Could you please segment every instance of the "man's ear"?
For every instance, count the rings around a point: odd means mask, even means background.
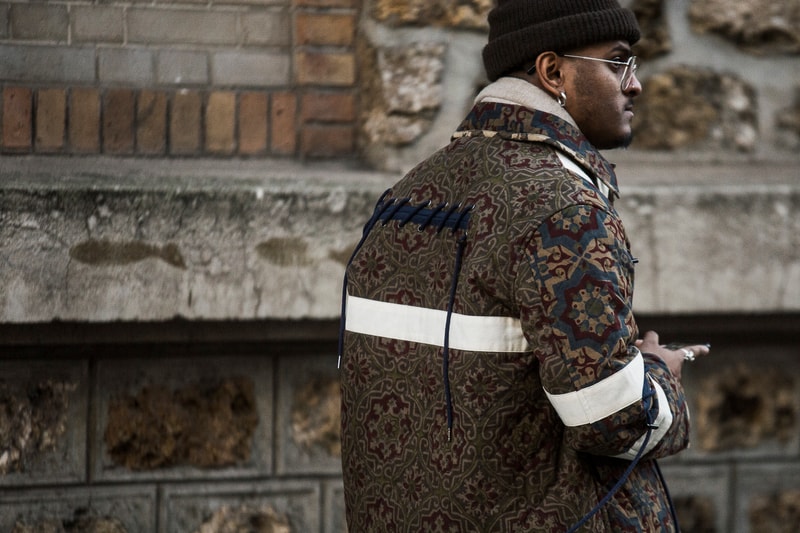
[[[549,51],[540,54],[536,59],[536,63],[535,76],[537,76],[541,88],[556,98],[563,89],[565,82],[561,69],[562,59],[555,52]]]

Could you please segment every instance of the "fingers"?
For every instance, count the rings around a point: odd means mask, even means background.
[[[710,352],[710,347],[709,343],[704,345],[697,345],[685,346],[678,350],[684,355],[684,360],[690,362],[696,360],[697,357],[703,357],[707,356]]]

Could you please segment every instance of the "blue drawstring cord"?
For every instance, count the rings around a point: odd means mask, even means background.
[[[343,277],[341,310],[338,341],[338,353],[337,368],[341,367],[344,342],[344,334],[346,326],[346,311],[347,289],[348,282],[347,271],[359,250],[363,245],[368,235],[380,218],[391,205],[393,205],[393,200],[384,203],[385,198],[391,194],[392,190],[388,188],[381,196],[376,204],[372,215],[363,228],[361,237],[350,257],[347,263]]]
[[[653,399],[656,395],[656,391],[649,383],[649,379],[645,375],[642,398],[644,403],[647,422],[647,431],[644,439],[637,454],[628,466],[623,474],[616,483],[594,507],[576,523],[567,530],[567,533],[574,533],[580,528],[605,505],[624,484],[644,454],[651,437],[653,430],[658,428],[654,424],[655,421],[653,413]]]
[[[445,228],[450,228],[453,236],[460,230],[465,232],[469,225],[470,215],[475,205],[469,205],[462,209],[460,202],[448,207],[448,203],[442,203],[431,209],[431,201],[421,203],[416,206],[410,203],[410,198],[385,200],[392,190],[387,190],[378,201],[371,217],[365,225],[361,238],[347,264],[348,269],[368,235],[380,220],[384,227],[390,220],[398,220],[400,228],[411,222],[418,223],[418,231],[423,231],[428,227],[434,227],[438,235]],[[445,398],[448,441],[452,440],[453,416],[452,396],[449,376],[450,330],[452,317],[454,310],[457,287],[467,242],[466,232],[462,234],[457,240],[457,248],[448,301],[443,346],[443,356],[442,369]],[[337,368],[341,366],[342,357],[344,349],[344,333],[346,329],[347,271],[345,271],[342,290],[342,299],[339,336]]]

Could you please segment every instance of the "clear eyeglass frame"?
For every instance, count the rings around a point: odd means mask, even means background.
[[[597,61],[615,65],[619,67],[624,67],[620,82],[620,88],[623,93],[630,88],[633,78],[638,70],[637,56],[630,56],[627,61],[618,61],[592,57],[566,54],[561,54],[563,57],[586,60]]]

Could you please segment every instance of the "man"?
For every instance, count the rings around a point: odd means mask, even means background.
[[[640,36],[634,15],[611,0],[500,0],[489,16],[490,32],[483,58],[490,82],[447,146],[416,167],[381,198],[348,267],[345,279],[341,346],[343,474],[348,525],[351,532],[677,531],[677,522],[654,459],[679,452],[688,445],[689,420],[680,378],[683,361],[709,352],[704,345],[669,351],[652,331],[640,338],[632,310],[634,256],[613,202],[618,193],[613,168],[597,150],[624,147],[631,141],[632,104],[641,91],[631,47]]]

